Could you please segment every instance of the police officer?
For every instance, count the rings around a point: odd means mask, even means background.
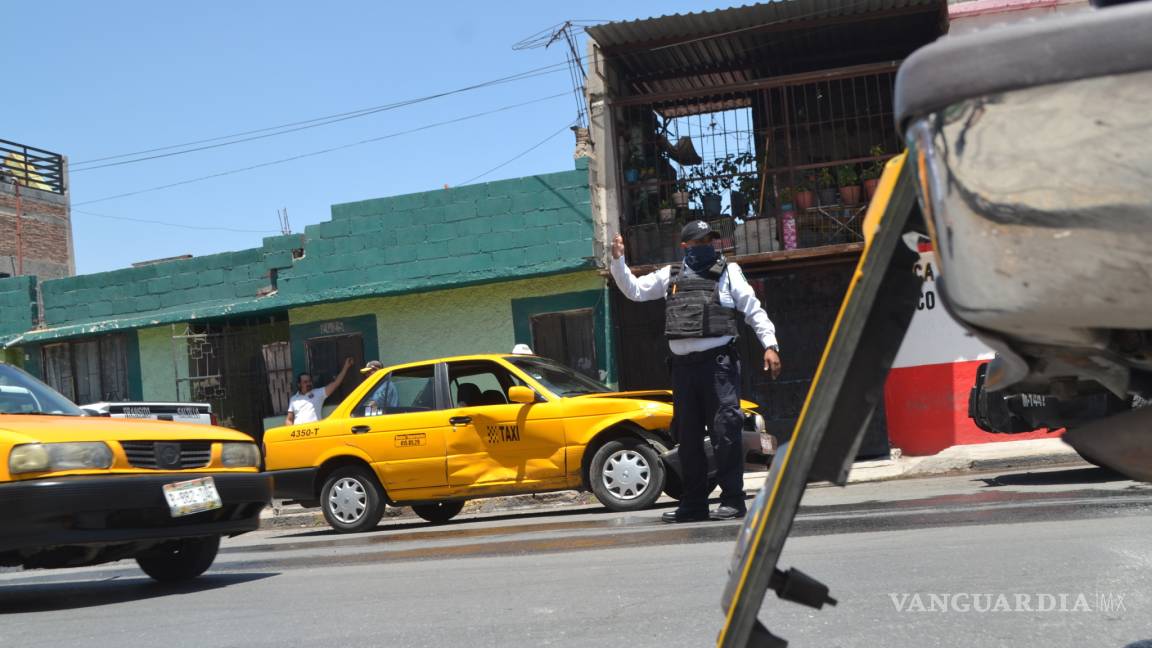
[[[664,522],[677,522],[741,518],[746,512],[743,487],[742,413],[740,407],[740,366],[734,343],[737,335],[736,312],[742,314],[764,348],[764,369],[777,378],[781,367],[775,329],[738,265],[724,260],[712,243],[720,236],[705,221],[692,221],[683,228],[681,236],[685,257],[675,278],[670,265],[636,278],[625,263],[623,238],[618,235],[613,239],[611,272],[622,293],[633,302],[666,298],[665,333],[670,348],[675,424],[682,470],[683,492],[677,509],[662,515]],[[707,460],[704,448],[705,425],[709,428],[717,466],[717,478],[721,491],[720,505],[710,513],[707,502]]]

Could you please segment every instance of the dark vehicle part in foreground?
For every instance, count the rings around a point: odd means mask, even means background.
[[[1069,395],[1094,382],[1120,400],[1149,397],[1152,387],[1152,286],[1144,279],[1152,274],[1152,148],[1132,144],[1152,137],[1152,37],[1152,2],[1139,2],[938,41],[909,57],[899,72],[895,97],[899,122],[910,150],[889,163],[865,223],[866,245],[790,443],[781,447],[739,535],[723,605],[727,615],[717,645],[781,647],[788,644],[757,620],[769,587],[781,598],[816,608],[835,603],[825,585],[795,570],[776,567],[807,483],[822,480],[842,485],[919,296],[919,287],[908,282],[913,261],[899,239],[909,232],[926,228],[940,257],[942,300],[954,318],[997,351],[1000,361],[989,366],[983,387],[988,391]],[[1152,408],[1143,407],[1076,426],[1063,436],[1081,454],[1136,479],[1152,480]]]

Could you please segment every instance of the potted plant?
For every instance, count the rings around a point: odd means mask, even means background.
[[[855,205],[859,203],[860,193],[859,178],[853,165],[845,164],[836,168],[836,178],[839,189],[841,199],[845,205]]]
[[[885,162],[881,160],[875,160],[864,167],[861,174],[866,198],[870,201],[875,193],[879,179],[882,174]],[[885,155],[883,148],[877,144],[870,148],[870,155],[874,157],[879,157]]]
[[[834,205],[838,203],[836,188],[836,180],[830,167],[821,168],[817,176],[817,197],[821,205]]]
[[[692,197],[686,182],[683,180],[678,180],[674,186],[674,191],[671,196],[673,206],[677,209],[685,209],[688,207]]]
[[[693,192],[699,200],[703,209],[703,214],[705,219],[717,217],[720,215],[722,206],[721,185],[719,177],[720,169],[718,162],[700,164],[693,169],[692,176],[694,183]]]
[[[670,200],[663,200],[660,205],[659,216],[659,222],[662,224],[667,224],[672,223],[675,219],[676,210],[671,205]]]
[[[794,203],[797,210],[802,211],[810,209],[815,203],[815,195],[812,189],[814,179],[810,177],[803,180],[795,187],[792,190],[792,195],[794,199]]]

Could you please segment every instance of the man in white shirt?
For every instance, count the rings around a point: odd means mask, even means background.
[[[681,463],[683,488],[678,508],[661,516],[666,523],[743,517],[746,512],[743,488],[742,412],[740,408],[740,366],[734,343],[737,332],[735,314],[740,312],[764,348],[763,367],[775,378],[779,376],[781,366],[774,326],[736,263],[727,263],[712,244],[719,235],[705,221],[692,221],[682,229],[682,245],[686,256],[675,279],[670,265],[636,278],[625,263],[623,238],[618,235],[613,239],[611,273],[622,293],[632,301],[666,299],[665,332],[672,355],[670,361],[673,387],[674,425]],[[709,513],[707,501],[707,460],[703,444],[707,425],[717,464],[717,480],[721,490],[720,507]]]
[[[324,402],[343,382],[347,373],[353,362],[352,358],[346,358],[340,373],[334,380],[324,387],[313,389],[312,376],[307,373],[301,373],[298,377],[298,392],[290,397],[289,405],[285,424],[289,425],[316,422],[320,418]]]

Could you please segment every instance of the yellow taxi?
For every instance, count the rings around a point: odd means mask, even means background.
[[[215,559],[222,536],[232,536],[258,529],[260,512],[270,500],[271,479],[259,472],[260,448],[245,434],[219,427],[146,420],[117,419],[89,415],[55,391],[18,368],[0,362],[0,566],[31,568],[77,567],[134,558],[146,574],[161,582],[191,579],[206,571]]]
[[[376,527],[387,504],[411,506],[416,514],[432,522],[445,522],[459,513],[468,499],[573,489],[591,490],[608,509],[626,511],[648,507],[664,492],[678,496],[678,461],[670,428],[672,411],[670,391],[617,392],[550,359],[528,355],[478,355],[436,359],[384,368],[371,375],[324,420],[269,429],[264,435],[266,468],[274,477],[274,496],[321,508],[328,523],[339,532],[356,532]],[[774,450],[774,441],[764,430],[764,419],[750,410],[756,404],[745,401],[744,447],[747,460],[761,462]]]

